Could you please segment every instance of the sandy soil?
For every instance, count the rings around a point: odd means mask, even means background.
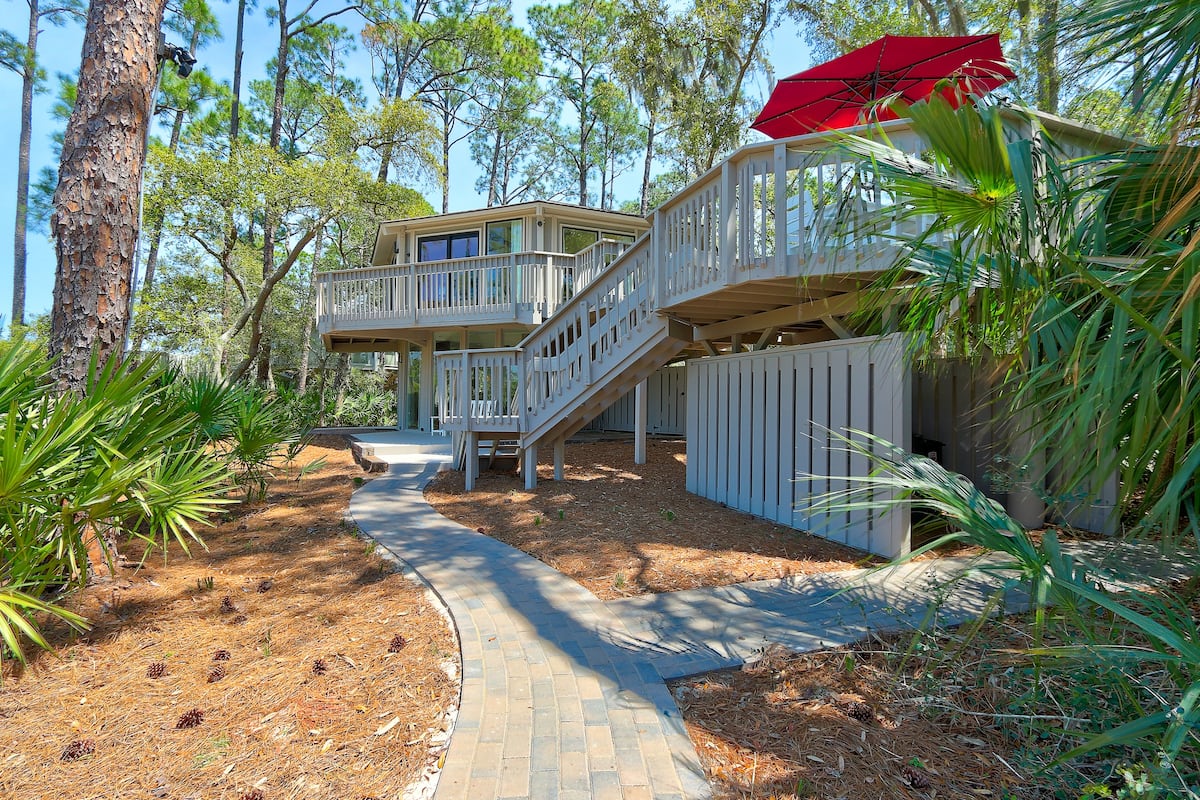
[[[866,554],[745,514],[684,491],[685,452],[682,441],[651,440],[646,465],[634,465],[631,442],[611,441],[570,444],[567,448],[565,481],[554,482],[550,464],[539,465],[539,487],[527,493],[519,477],[509,472],[484,472],[472,494],[464,494],[461,472],[442,472],[426,491],[426,497],[441,514],[515,546],[575,579],[602,599],[735,583],[751,580],[847,569],[866,564]]]
[[[0,796],[8,798],[339,798],[395,797],[437,759],[447,710],[457,703],[457,654],[457,645],[444,619],[416,588],[341,522],[350,494],[361,477],[342,439],[326,438],[300,456],[303,463],[325,456],[328,465],[298,482],[281,472],[264,504],[235,510],[215,529],[200,530],[210,550],[195,548],[189,560],[174,547],[166,564],[156,555],[140,568],[123,568],[115,579],[94,584],[71,601],[95,625],[88,634],[75,638],[53,628],[54,655],[35,655],[28,670],[7,662],[0,690]],[[180,718],[193,709],[204,713],[198,727],[179,728]]]

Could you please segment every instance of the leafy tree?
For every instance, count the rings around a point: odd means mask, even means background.
[[[697,0],[674,28],[678,33],[686,59],[672,99],[670,135],[673,167],[691,179],[711,169],[723,156],[744,142],[750,120],[760,105],[748,96],[747,88],[752,78],[763,69],[767,36],[778,20],[768,0],[738,0],[731,2],[716,0]]]
[[[616,54],[615,70],[623,84],[629,87],[638,100],[645,115],[645,153],[639,204],[636,210],[644,216],[654,204],[650,200],[653,163],[656,155],[656,138],[666,131],[662,124],[669,116],[672,101],[678,94],[682,77],[684,56],[680,46],[679,20],[673,17],[667,4],[661,0],[637,0],[623,11],[620,21],[621,43]]]
[[[293,40],[318,32],[327,21],[348,12],[359,10],[361,5],[340,5],[316,18],[309,16],[322,0],[309,0],[297,14],[289,17],[289,0],[276,0],[267,13],[269,18],[274,19],[278,30],[278,42],[275,55],[273,74],[274,86],[270,118],[269,147],[279,151],[283,129],[283,117]],[[258,370],[258,381],[265,383],[270,382],[270,338],[265,339],[262,326],[263,312],[269,305],[270,297],[269,291],[256,312],[252,315],[247,366],[262,354]],[[271,279],[276,271],[276,227],[279,223],[278,210],[268,203],[263,209],[262,277],[264,286],[272,286],[277,282]],[[239,367],[235,374],[239,377],[245,372],[245,367]]]
[[[571,165],[578,179],[577,199],[580,205],[589,205],[589,175],[598,165],[598,155],[594,150],[593,135],[599,123],[595,97],[598,87],[610,78],[615,51],[614,33],[617,27],[618,6],[610,0],[570,0],[559,6],[534,6],[529,9],[528,16],[533,35],[542,48],[550,79],[558,95],[570,110],[574,120],[570,127],[560,129],[553,137],[563,158]]]
[[[186,118],[197,113],[212,100],[222,97],[225,89],[213,79],[207,69],[196,70],[186,78],[182,78],[170,69],[164,71],[159,79],[161,95],[156,104],[159,111],[173,111],[168,147],[173,152],[177,151]],[[169,18],[166,23],[167,27],[188,37],[188,52],[195,53],[201,45],[220,37],[220,30],[205,0],[186,0],[180,13]],[[146,257],[141,287],[134,287],[134,291],[149,291],[153,287],[163,229],[162,215],[152,206],[145,215],[151,229],[146,250]],[[140,350],[140,339],[135,338],[132,347],[133,352]]]
[[[17,74],[22,81],[16,198],[16,212],[14,234],[13,300],[11,322],[15,325],[23,325],[26,287],[27,235],[30,181],[30,153],[32,129],[32,105],[34,93],[41,89],[46,76],[38,63],[38,44],[42,24],[63,25],[70,18],[82,19],[85,8],[83,0],[51,0],[49,5],[43,6],[40,0],[25,0],[28,7],[27,28],[24,44],[7,31],[0,31],[0,66]]]
[[[505,49],[513,38],[511,18],[506,9],[495,7],[473,10],[461,2],[446,7],[440,16],[424,26],[433,44],[422,49],[422,55],[416,62],[414,80],[419,86],[414,96],[431,108],[441,130],[441,153],[442,213],[449,212],[449,191],[452,148],[471,134],[455,132],[461,122],[470,122],[468,114],[478,101],[477,85],[486,81],[485,77],[504,69]]]
[[[635,154],[642,145],[639,134],[638,115],[626,92],[615,84],[605,81],[597,85],[594,97],[594,105],[597,121],[595,136],[595,147],[599,169],[599,207],[605,209],[613,208],[616,178],[632,166]]]
[[[886,34],[922,36],[963,35],[999,33],[1009,60],[1021,78],[1019,83],[1027,100],[1044,111],[1058,113],[1065,97],[1087,88],[1078,85],[1078,41],[1060,35],[1061,0],[884,0],[865,4],[852,0],[792,0],[789,10],[807,29],[817,58],[828,59],[866,44]]]
[[[539,185],[538,176],[545,174],[546,169],[525,170],[538,149],[529,144],[545,138],[544,129],[547,123],[539,108],[546,96],[546,90],[538,83],[537,75],[541,70],[540,54],[536,42],[514,25],[504,28],[504,39],[499,56],[492,69],[480,75],[475,90],[475,114],[469,139],[472,158],[482,171],[474,187],[486,196],[488,206],[507,204],[526,197]],[[521,180],[527,176],[535,180]]]

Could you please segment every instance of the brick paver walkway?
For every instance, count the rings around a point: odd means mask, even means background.
[[[424,501],[422,490],[445,458],[425,454],[392,457],[391,473],[367,484],[351,498],[351,514],[359,528],[408,564],[432,587],[449,609],[459,634],[464,673],[460,709],[434,800],[529,798],[536,800],[699,800],[712,794],[664,680],[740,664],[771,642],[806,651],[852,642],[875,630],[917,626],[935,605],[943,623],[956,623],[984,612],[997,583],[983,575],[948,583],[967,563],[958,559],[917,562],[882,571],[859,570],[645,596],[604,603],[562,574],[518,550],[443,518]],[[1101,560],[1106,545],[1087,545],[1078,549],[1091,561]],[[1141,575],[1162,561],[1147,550]],[[1003,600],[1010,610],[1025,600],[1011,593]],[[1122,560],[1129,562],[1130,550],[1121,549]]]
[[[441,597],[453,617],[460,638],[463,666],[461,706],[435,796],[436,800],[490,800],[494,798],[672,800],[709,797],[711,793],[671,695],[654,665],[631,650],[621,622],[604,604],[569,578],[510,546],[445,519],[424,502],[421,490],[438,465],[419,462],[393,465],[389,474],[373,481],[355,494],[350,505],[354,521],[364,532],[413,567]]]

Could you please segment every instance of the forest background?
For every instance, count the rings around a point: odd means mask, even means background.
[[[756,135],[747,127],[776,80],[885,34],[999,33],[1021,79],[1001,91],[1021,103],[1112,128],[1128,123],[1126,105],[1140,98],[1075,58],[1073,47],[1050,36],[1063,9],[1057,0],[880,0],[865,4],[846,1],[688,0],[681,2],[578,0],[558,5],[482,0],[183,0],[168,7],[167,40],[194,53],[199,63],[186,80],[165,64],[149,160],[133,342],[140,348],[172,352],[219,374],[306,385],[310,368],[332,367],[312,344],[313,272],[366,264],[379,220],[546,198],[644,213]],[[0,242],[14,244],[0,264],[0,309],[12,308],[5,321],[35,325],[50,305],[55,261],[47,226],[61,134],[70,110],[85,4],[80,0],[7,0],[11,15],[0,39],[0,96],[9,112],[0,134]],[[28,235],[19,236],[21,92],[26,77],[32,77]]]

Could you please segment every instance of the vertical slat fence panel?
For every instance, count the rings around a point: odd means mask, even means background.
[[[909,517],[903,510],[883,514],[870,508],[828,515],[819,502],[827,492],[839,492],[856,485],[850,478],[868,474],[870,466],[865,456],[852,455],[838,438],[853,428],[908,446],[911,436],[911,393],[903,338],[896,336],[867,338],[694,360],[688,363],[688,437],[689,489],[746,512],[804,528],[815,534],[887,556],[908,551]]]

